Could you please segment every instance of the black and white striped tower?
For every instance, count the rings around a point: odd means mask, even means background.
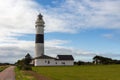
[[[35,46],[35,53],[36,57],[40,57],[40,56],[44,55],[44,22],[41,14],[39,14],[37,19],[36,22],[35,29],[36,27],[36,33]],[[35,61],[35,66],[39,65],[39,63],[37,62],[39,62],[36,58]]]

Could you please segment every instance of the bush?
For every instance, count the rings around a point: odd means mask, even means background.
[[[22,70],[32,70],[31,66],[27,65],[24,65],[22,68]]]
[[[32,67],[28,65],[17,65],[17,68],[20,70],[32,70]]]
[[[17,66],[19,70],[32,70],[30,63],[32,60],[31,56],[28,54],[25,56],[26,57],[21,60],[18,60],[16,63]]]

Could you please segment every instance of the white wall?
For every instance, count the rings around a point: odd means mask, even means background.
[[[44,53],[44,43],[35,43],[35,53],[36,57],[42,56]]]
[[[50,66],[55,65],[55,60],[53,59],[35,59],[35,66]]]
[[[42,26],[37,26],[36,29],[36,34],[44,34],[44,27]]]
[[[57,64],[55,64],[60,66],[63,65],[63,66],[68,65],[66,66],[74,65],[74,61],[72,60],[56,60]]]
[[[61,60],[47,59],[35,59],[35,66],[69,66],[74,65],[74,61],[73,60],[69,61],[71,60]]]

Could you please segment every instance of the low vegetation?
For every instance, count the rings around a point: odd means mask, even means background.
[[[7,68],[9,66],[0,66],[0,72]]]
[[[20,60],[19,60],[15,63],[18,69],[21,70],[32,70],[30,63],[32,60],[32,58],[29,53],[24,57],[26,58],[24,58]]]
[[[98,64],[102,64],[106,65],[110,64],[114,65],[112,64],[120,64],[120,60],[116,60],[111,58],[100,56],[97,55],[93,57],[93,61],[91,62],[78,61],[76,62],[75,60],[74,64],[77,65],[89,65]]]
[[[31,67],[30,63],[32,59],[32,58],[29,53],[25,56],[26,57],[22,59],[17,61],[15,64],[17,67],[15,69],[16,76],[16,80],[36,80],[35,77],[31,74],[32,70],[31,72],[32,68],[32,65]]]
[[[16,66],[15,70],[16,76],[16,80],[37,80],[30,74],[29,73],[29,72],[23,70],[19,70]]]
[[[61,67],[63,66],[59,67],[33,67],[32,69],[38,73],[47,77],[51,78],[53,80],[120,80],[120,75],[119,77],[120,71],[120,65],[85,65],[81,66],[65,66]]]

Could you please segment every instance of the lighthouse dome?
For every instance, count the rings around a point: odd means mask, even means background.
[[[37,19],[36,22],[36,26],[43,26],[44,28],[44,24],[45,24],[43,20],[43,16],[40,14],[39,14]]]

